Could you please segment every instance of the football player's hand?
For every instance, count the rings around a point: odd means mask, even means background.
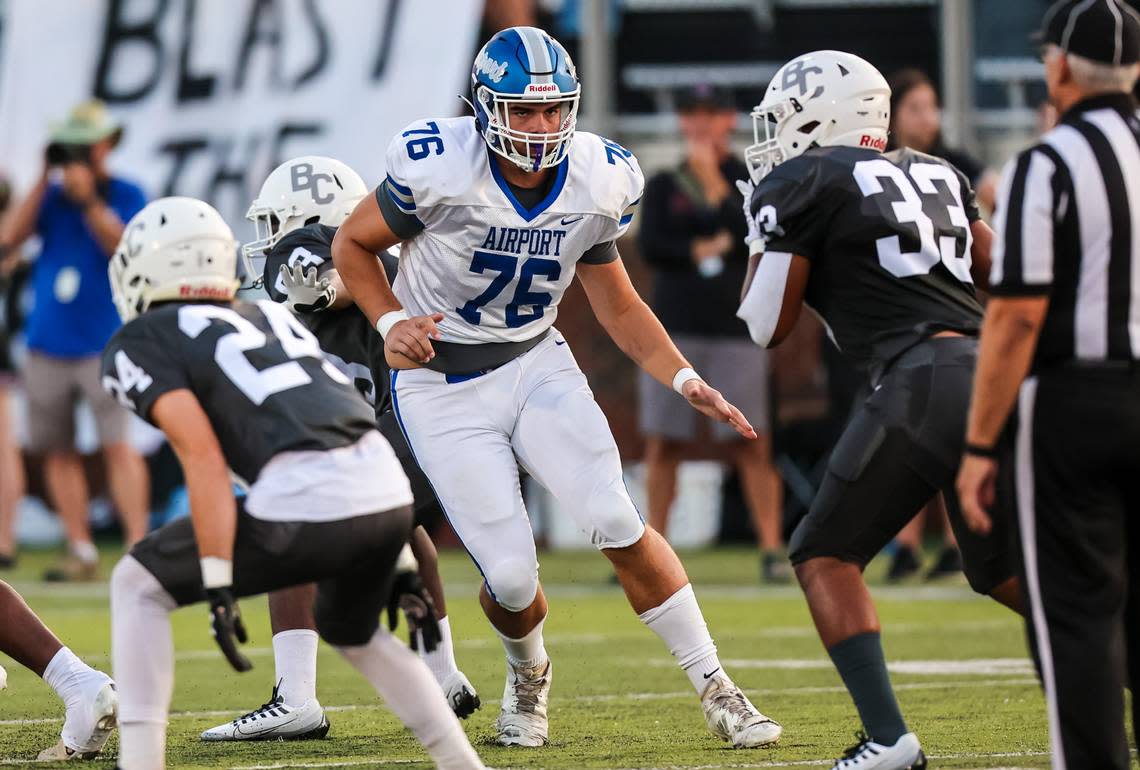
[[[210,607],[211,633],[230,665],[239,672],[249,671],[252,667],[251,662],[237,649],[237,643],[246,643],[249,639],[238,608],[229,586],[205,589]]]
[[[403,570],[396,573],[387,609],[389,630],[394,631],[397,625],[399,611],[403,612],[408,628],[410,645],[413,650],[419,650],[421,642],[424,652],[433,652],[441,642],[441,632],[430,595],[424,586],[418,572],[410,570]]]
[[[685,382],[681,389],[684,396],[692,407],[703,414],[723,423],[730,423],[743,438],[753,439],[758,438],[757,434],[740,410],[727,401],[720,392],[710,386],[702,380],[693,378]]]
[[[337,292],[328,277],[317,277],[317,267],[310,267],[307,273],[304,273],[300,264],[295,264],[291,269],[286,265],[281,265],[279,275],[287,296],[286,303],[295,313],[309,313],[318,312],[327,308],[336,300]]]
[[[976,533],[987,536],[992,530],[992,520],[988,510],[993,506],[996,495],[996,480],[999,466],[995,459],[967,454],[963,459],[958,475],[956,485],[963,517],[970,529]]]
[[[734,183],[743,196],[743,215],[747,225],[747,232],[744,243],[749,246],[751,252],[755,243],[763,243],[763,236],[756,218],[751,212],[752,199],[755,188],[754,183],[750,180],[738,180]]]
[[[415,316],[398,322],[392,326],[384,340],[386,354],[390,352],[407,358],[419,365],[429,363],[436,354],[430,340],[440,339],[441,335],[436,325],[444,319],[442,312],[423,316]]]

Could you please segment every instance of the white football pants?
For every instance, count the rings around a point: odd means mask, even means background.
[[[395,411],[416,458],[431,483],[450,522],[483,575],[487,588],[498,604],[511,611],[522,611],[534,601],[538,583],[538,565],[532,531],[523,501],[518,469],[520,465],[568,508],[575,511],[576,522],[597,548],[622,548],[638,542],[645,528],[624,484],[620,459],[611,431],[562,335],[553,330],[547,338],[521,357],[486,374],[468,379],[449,376],[423,368],[393,372],[392,389]]]

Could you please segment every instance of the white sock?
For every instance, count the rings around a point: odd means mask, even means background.
[[[710,683],[712,675],[719,671],[726,678],[718,658],[715,644],[710,635],[690,584],[686,584],[662,604],[643,613],[638,617],[664,641],[698,693],[702,694]]]
[[[315,700],[318,635],[315,631],[304,629],[296,629],[277,633],[272,637],[276,674],[276,680],[279,684],[278,694],[286,705],[299,707],[309,700]]]
[[[381,628],[366,645],[337,648],[347,661],[369,681],[405,726],[411,729],[438,767],[450,770],[483,770],[483,766],[428,668],[413,652]]]
[[[530,632],[520,639],[511,639],[495,629],[502,641],[508,662],[516,668],[533,668],[545,663],[549,658],[545,649],[542,633],[545,617]]]
[[[117,765],[122,770],[162,770],[165,766],[164,758],[165,754],[166,726],[164,722],[119,722],[120,745]]]
[[[125,770],[154,770],[164,765],[165,728],[174,680],[174,654],[169,613],[177,607],[175,602],[151,573],[129,554],[115,567],[111,579],[112,647],[113,670],[119,697],[120,747],[119,765]]]
[[[449,676],[459,670],[455,660],[452,636],[448,617],[444,617],[438,621],[441,637],[440,642],[434,651],[421,653],[424,661],[437,681],[442,685]]]
[[[98,561],[98,551],[95,545],[89,540],[84,541],[77,541],[70,543],[69,547],[72,554],[81,561],[88,564],[93,563]]]
[[[88,676],[98,673],[78,658],[68,647],[63,646],[53,657],[43,672],[43,679],[57,694],[68,708],[75,704],[83,695],[83,685],[90,681]]]

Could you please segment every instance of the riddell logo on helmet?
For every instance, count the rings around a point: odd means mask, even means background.
[[[859,145],[861,147],[867,147],[881,151],[885,151],[887,143],[885,139],[880,137],[875,137],[868,135],[862,135]]]
[[[207,299],[228,299],[233,296],[233,292],[219,287],[199,287],[184,285],[179,290],[180,296],[184,298]]]
[[[553,83],[543,84],[536,84],[532,83],[527,85],[524,93],[530,94],[537,93],[543,94],[560,92],[559,86]]]

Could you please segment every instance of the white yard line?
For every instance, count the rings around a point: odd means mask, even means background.
[[[694,765],[669,765],[646,767],[624,768],[620,770],[750,770],[821,766],[828,766],[834,763],[834,759],[820,760],[769,761],[754,763],[726,763]],[[324,768],[370,766],[378,767],[428,763],[427,758],[415,760],[358,760],[303,762],[285,762],[270,764],[232,766],[229,770],[282,770],[286,768]],[[1009,752],[1007,753],[958,753],[929,756],[934,760],[967,759],[973,760],[1047,757],[1049,752]],[[980,770],[1029,770],[1021,768],[1003,766],[997,767],[980,768]],[[513,770],[509,767],[498,770]]]
[[[692,689],[681,691],[586,695],[564,698],[555,697],[554,703],[580,703],[695,699]],[[1038,686],[1036,678],[1014,679],[947,681],[903,683],[894,685],[896,690],[925,690],[982,687],[1023,686]],[[846,692],[842,685],[832,686],[777,688],[748,688],[744,691],[752,697],[791,696],[836,693]],[[240,709],[170,712],[170,719],[196,719],[210,717],[235,717]],[[385,706],[378,702],[372,703],[325,706],[325,711],[334,712],[385,710]],[[0,727],[39,724],[62,723],[61,718],[0,719]],[[499,699],[483,699],[484,705],[498,705]]]
[[[978,658],[980,659],[914,660],[889,661],[887,665],[890,673],[899,674],[941,676],[949,675],[1032,676],[1035,672],[1032,662],[1024,658]],[[738,669],[782,670],[828,670],[834,666],[830,660],[821,658],[805,659],[782,659],[726,658],[721,660],[727,670]],[[647,663],[654,666],[675,665],[670,661],[662,661],[650,658]]]

